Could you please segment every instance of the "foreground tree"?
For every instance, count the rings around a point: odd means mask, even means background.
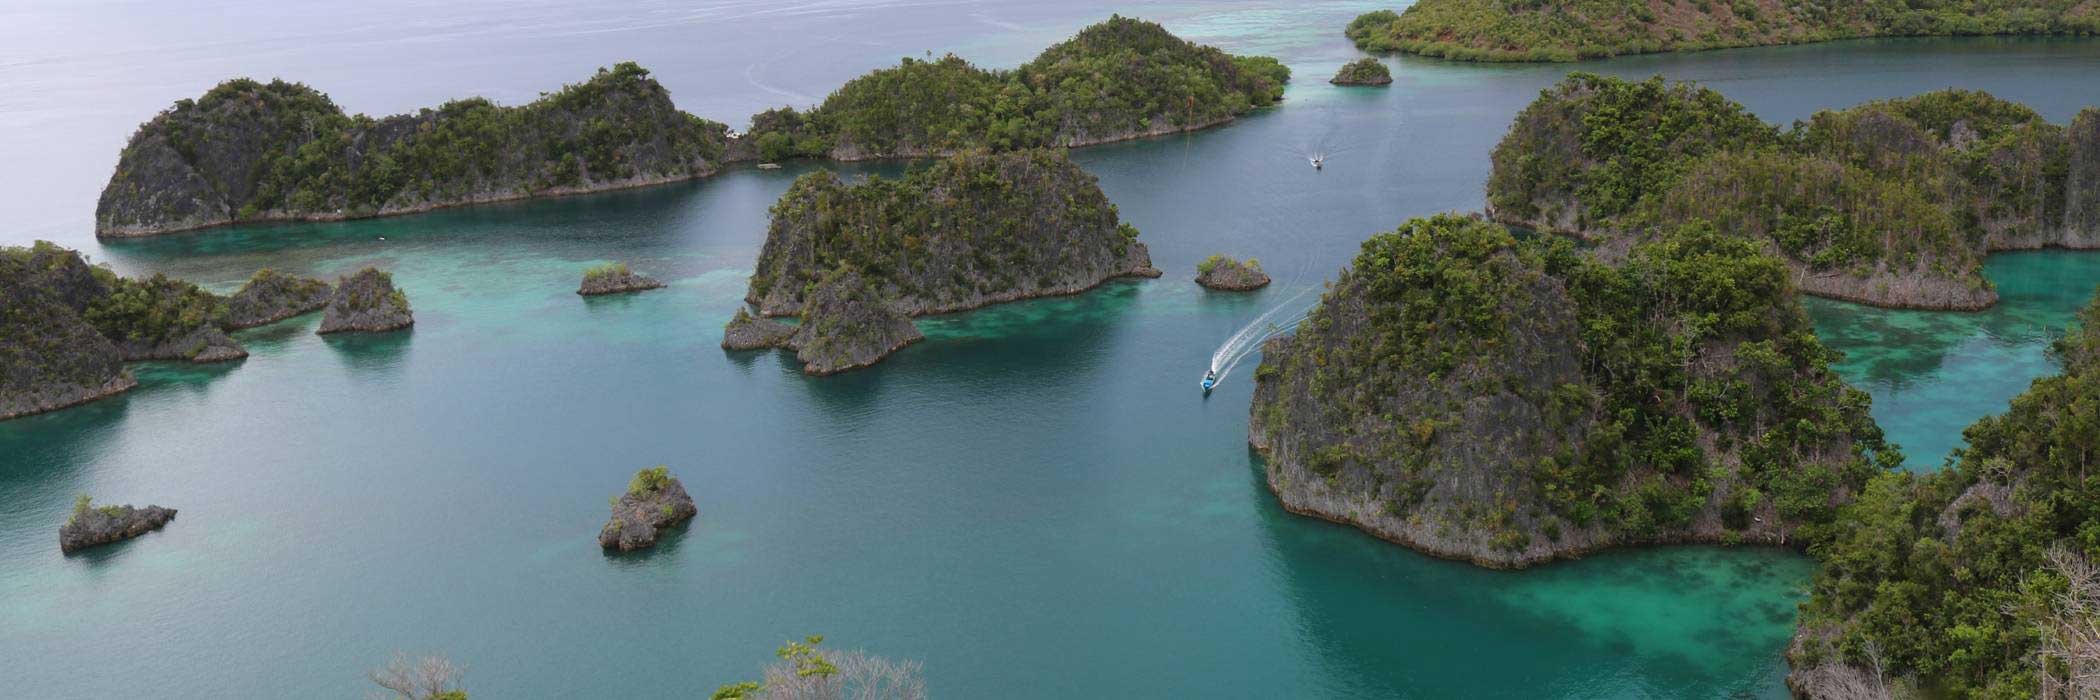
[[[813,634],[801,642],[789,641],[775,652],[781,661],[764,668],[762,682],[740,682],[722,686],[711,696],[711,700],[923,700],[927,697],[921,663],[914,661],[895,662],[857,650],[842,652],[824,652],[817,648],[824,638]]]
[[[430,655],[415,659],[404,653],[397,653],[387,665],[370,673],[370,680],[384,690],[369,693],[370,700],[468,700],[468,695],[460,683],[465,669],[442,656]]]

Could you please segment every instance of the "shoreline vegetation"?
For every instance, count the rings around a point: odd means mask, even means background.
[[[2050,124],[2029,108],[1981,92],[1946,90],[1819,113],[1786,129],[1765,123],[1711,88],[1656,79],[1637,82],[1577,72],[1542,94],[1518,116],[1496,149],[1487,188],[1488,216],[1499,222],[1621,247],[1697,220],[1760,242],[1767,252],[1785,261],[1799,289],[1808,294],[1884,307],[1973,311],[1994,305],[1998,294],[1982,273],[1982,261],[1991,252],[2043,248],[2100,249],[2100,109],[2087,108],[2067,125]]]
[[[1274,58],[1234,55],[1177,38],[1158,24],[1117,15],[1083,30],[1015,70],[983,70],[951,55],[935,60],[910,59],[850,81],[817,106],[776,108],[754,116],[748,134],[679,110],[646,68],[623,62],[522,106],[501,106],[482,98],[467,98],[417,112],[380,118],[347,114],[324,94],[300,83],[231,79],[194,100],[181,100],[140,127],[127,144],[96,208],[98,237],[146,236],[245,223],[341,220],[420,213],[445,208],[657,185],[706,177],[731,164],[811,156],[843,161],[889,158],[933,158],[973,151],[1087,146],[1210,128],[1280,100],[1290,71]]]
[[[1859,38],[2012,35],[2100,35],[2100,4],[2079,0],[1956,0],[1928,3],[1885,0],[1827,3],[1801,3],[1770,0],[1540,0],[1519,3],[1508,0],[1419,0],[1402,12],[1382,10],[1360,15],[1348,24],[1344,33],[1362,50],[1378,53],[1398,52],[1459,61],[1486,62],[1568,62],[1626,55],[1809,43]]]

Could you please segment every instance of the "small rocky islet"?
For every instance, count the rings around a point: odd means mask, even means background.
[[[826,171],[800,177],[778,203],[745,299],[762,316],[799,316],[801,323],[783,338],[782,324],[766,325],[744,310],[725,328],[724,347],[791,347],[811,374],[828,374],[869,365],[922,337],[908,320],[915,316],[955,312],[1016,300],[1081,293],[1117,277],[1159,277],[1135,228],[1123,223],[1093,177],[1077,167],[1058,149],[947,157],[897,180],[875,177],[851,186]]]
[[[639,471],[631,481],[627,490],[612,500],[612,515],[597,537],[603,549],[624,552],[654,547],[663,531],[696,516],[698,511],[694,501],[677,478],[668,474],[668,467],[659,466]]]
[[[1353,61],[1343,66],[1329,82],[1334,85],[1347,86],[1386,86],[1393,82],[1389,69],[1378,59],[1368,57]]]
[[[229,330],[248,328],[267,324],[324,309],[332,298],[332,286],[320,280],[289,275],[266,268],[259,271],[233,295],[227,299],[225,325]]]
[[[391,274],[368,267],[338,281],[317,333],[324,334],[351,332],[374,333],[392,331],[410,327],[415,322],[406,294],[393,287]]]
[[[625,263],[609,263],[589,268],[585,273],[578,289],[577,294],[585,296],[594,296],[643,291],[661,288],[665,286],[662,282],[645,275],[633,272]]]
[[[59,540],[62,553],[70,553],[84,549],[134,538],[161,528],[176,516],[177,510],[155,506],[136,508],[130,505],[114,506],[94,506],[88,496],[82,495],[76,500],[74,509],[68,519],[59,529]]]
[[[1788,264],[1798,288],[1809,294],[1886,307],[1950,310],[1978,310],[1996,303],[1997,293],[1982,271],[1983,259],[1992,251],[2044,248],[2100,249],[2100,109],[2086,109],[2067,126],[2050,124],[2030,109],[1980,92],[1949,90],[1820,113],[1784,132],[1709,88],[1654,79],[1636,82],[1578,72],[1547,91],[1521,113],[1494,152],[1487,194],[1489,216],[1504,223],[1601,242],[1638,240],[1698,220],[1761,241]]]
[[[1272,280],[1261,268],[1258,260],[1250,258],[1245,261],[1222,255],[1214,255],[1198,264],[1198,275],[1195,281],[1204,288],[1223,291],[1249,291],[1267,286]]]

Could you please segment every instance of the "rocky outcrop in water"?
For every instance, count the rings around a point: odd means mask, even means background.
[[[577,293],[586,296],[591,296],[649,290],[665,287],[663,283],[647,276],[632,272],[626,264],[611,264],[587,269]]]
[[[697,516],[697,507],[678,479],[669,475],[666,466],[641,470],[631,482],[627,491],[613,501],[611,518],[601,530],[598,540],[603,548],[623,552],[653,547],[664,530]]]
[[[153,506],[138,509],[130,505],[94,507],[85,495],[78,499],[70,519],[58,530],[62,552],[71,553],[82,549],[130,539],[161,528],[176,516],[177,510]]]
[[[1388,68],[1376,58],[1362,58],[1344,65],[1330,81],[1330,84],[1348,86],[1386,86],[1393,82]]]
[[[281,273],[266,268],[259,271],[239,290],[227,300],[224,326],[229,329],[240,329],[263,325],[324,309],[332,298],[332,289],[327,283],[319,280]]]
[[[1247,291],[1264,287],[1271,283],[1271,278],[1262,271],[1257,260],[1251,258],[1244,262],[1227,256],[1213,256],[1199,264],[1199,274],[1195,281],[1206,288],[1227,291]]]
[[[787,347],[798,327],[749,313],[745,308],[739,308],[733,318],[725,327],[722,348],[729,350],[754,350]]]
[[[108,292],[107,284],[75,253],[41,241],[32,248],[0,248],[0,420],[68,407],[126,391],[136,385],[118,349],[81,316],[91,303]]]
[[[801,176],[773,208],[774,217],[746,298],[764,316],[800,315],[804,321],[791,342],[815,375],[859,367],[920,338],[909,317],[966,310],[1009,301],[1084,292],[1116,277],[1159,277],[1135,228],[1123,223],[1092,176],[1079,169],[1059,150],[952,156],[897,180],[875,177],[851,186],[827,171]],[[820,290],[829,304],[813,317],[809,312]]]
[[[406,295],[393,287],[391,274],[368,267],[338,281],[318,332],[324,334],[340,332],[382,332],[407,328],[415,322]]]
[[[1266,480],[1288,510],[1349,525],[1426,553],[1493,567],[1521,567],[1616,546],[1651,543],[1710,542],[1806,545],[1828,537],[1839,507],[1853,499],[1870,477],[1900,460],[1869,417],[1867,395],[1846,386],[1828,366],[1836,355],[1817,342],[1780,263],[1710,228],[1690,227],[1625,251],[1586,253],[1550,239],[1517,240],[1500,227],[1477,219],[1440,215],[1372,238],[1294,334],[1269,341],[1257,372],[1249,426],[1250,443],[1266,455]]]
[[[302,84],[238,79],[225,82],[195,100],[183,99],[142,126],[127,145],[97,205],[96,226],[100,236],[140,236],[240,222],[274,220],[333,220],[415,212],[449,206],[621,188],[711,175],[730,155],[727,127],[676,110],[666,90],[637,65],[625,62],[521,107],[502,107],[480,98],[453,101],[434,109],[376,119],[345,113],[324,94]]]
[[[869,366],[904,347],[925,338],[908,317],[877,291],[858,273],[842,270],[827,275],[806,299],[801,323],[788,342],[804,365],[804,373],[821,376]]]
[[[1643,238],[1695,221],[1708,221],[1728,232],[1756,239],[1787,263],[1798,287],[1809,294],[1889,307],[1972,310],[1995,304],[1997,293],[1982,272],[1982,260],[1991,251],[2045,247],[2100,248],[2100,113],[2090,109],[2066,128],[2050,124],[2030,109],[1980,92],[1949,90],[1820,113],[1783,133],[1712,90],[1655,79],[1637,83],[1578,73],[1547,91],[1520,115],[1496,150],[1488,190],[1490,216],[1505,223],[1596,240]]]

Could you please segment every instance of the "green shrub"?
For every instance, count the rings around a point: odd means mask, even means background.
[[[640,470],[630,482],[628,493],[639,496],[644,496],[658,492],[672,481],[672,477],[668,474],[668,467],[664,465]]]

